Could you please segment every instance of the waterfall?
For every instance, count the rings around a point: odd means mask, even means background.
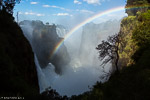
[[[54,59],[54,63],[49,61],[47,65],[43,67],[41,66],[39,56],[44,56],[42,60],[42,61],[46,61],[44,57],[47,57],[47,52],[51,52],[49,51],[50,49],[48,48],[52,48],[51,44],[56,41],[50,38],[52,34],[56,34],[63,37],[65,34],[66,30],[62,27],[60,26],[56,28],[57,33],[53,32],[54,28],[50,29],[48,34],[46,30],[45,29],[46,33],[42,33],[42,32],[36,29],[34,29],[32,25],[26,24],[21,26],[25,36],[31,44],[33,52],[34,52],[34,56],[36,67],[38,79],[40,91],[40,93],[44,92],[47,88],[51,87],[51,88],[56,90],[60,95],[68,95],[66,96],[78,95],[85,92],[90,90],[89,87],[91,87],[98,81],[104,82],[105,81],[99,78],[104,74],[103,71],[102,67],[100,67],[101,62],[100,62],[98,58],[98,54],[95,48],[103,39],[111,34],[116,33],[118,30],[119,24],[115,20],[114,22],[110,21],[105,23],[99,24],[88,23],[83,29],[78,31],[63,44],[68,48],[66,49],[65,49],[59,54],[56,56],[62,56],[58,59]],[[63,74],[61,75],[56,74],[55,68],[58,68],[55,66],[53,66],[59,64],[61,68],[65,69]],[[61,64],[65,61],[66,57],[65,54],[66,50],[68,51],[71,57],[70,59],[71,61],[67,64],[65,65]],[[106,67],[106,70],[109,70],[111,65],[107,63]],[[42,26],[48,28],[48,26],[44,26],[43,24],[37,22],[37,24]],[[37,41],[33,41],[36,36],[38,36]],[[43,41],[40,41],[41,38],[43,38]],[[109,23],[114,23],[116,22],[116,24],[111,24]],[[38,56],[37,53],[41,55]],[[36,46],[36,49],[33,47]],[[48,42],[49,44],[45,43]],[[44,35],[47,34],[49,35]],[[45,52],[40,52],[43,51]]]
[[[49,87],[51,85],[47,83],[49,82],[47,81],[45,76],[41,68],[37,59],[36,54],[34,54],[34,58],[36,66],[37,73],[39,85],[40,91],[41,94],[44,90],[45,92],[45,89]]]

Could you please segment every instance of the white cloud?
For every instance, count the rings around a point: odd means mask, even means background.
[[[73,16],[68,13],[59,13],[57,14],[52,14],[55,16]]]
[[[109,2],[111,0],[83,0],[83,1],[88,3],[89,4],[97,5],[101,5],[102,2]]]
[[[43,5],[43,7],[49,7],[54,8],[58,8],[62,9],[62,7],[54,6],[56,5],[52,6],[48,5]],[[64,8],[63,7],[63,9],[64,9]]]
[[[66,13],[59,13],[56,15],[61,16],[68,16],[70,14]]]
[[[43,5],[43,7],[47,8],[51,7],[52,8],[56,8],[67,11],[72,11],[69,9],[65,9],[65,8],[53,5],[52,6],[50,5]]]
[[[30,2],[30,4],[34,4],[34,5],[39,3],[37,2]]]
[[[83,3],[77,0],[74,0],[74,3],[77,4],[81,4]]]
[[[47,8],[51,6],[49,5],[43,5],[43,7]]]
[[[100,3],[101,5],[100,0],[82,0],[88,3],[89,4],[100,5]],[[105,0],[101,0],[103,1]]]
[[[87,10],[81,10],[77,9],[76,11],[78,11],[82,13],[88,13],[93,14],[94,12]]]
[[[18,12],[18,14],[21,14],[19,15],[24,14],[22,12]]]
[[[31,12],[26,12],[23,14],[28,15],[35,15],[35,13]]]
[[[36,14],[36,16],[46,16],[43,14]]]
[[[46,15],[38,13],[30,12],[21,13],[23,12],[19,13],[20,14],[30,15],[39,16],[44,16]]]
[[[55,8],[59,8],[61,7],[55,6],[51,6],[50,7]]]

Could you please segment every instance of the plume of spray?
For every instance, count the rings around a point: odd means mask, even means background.
[[[100,80],[100,76],[104,75],[103,74],[103,70],[100,66],[101,63],[98,58],[98,51],[95,49],[98,44],[102,42],[100,41],[103,40],[107,38],[107,36],[117,33],[119,29],[120,22],[115,20],[116,21],[109,21],[99,24],[90,23],[81,28],[73,34],[72,33],[71,37],[64,41],[65,46],[66,46],[70,56],[71,61],[68,65],[62,66],[66,68],[63,74],[59,75],[55,73],[55,67],[50,61],[48,65],[43,68],[42,69],[40,65],[36,55],[35,53],[35,61],[38,74],[39,85],[40,89],[40,93],[42,93],[46,88],[51,87],[56,90],[59,94],[64,95],[70,96],[73,95],[77,95],[89,90],[91,90],[88,88],[93,86],[96,82],[97,81],[101,81],[103,82],[105,80]],[[32,47],[33,47],[33,43],[31,42],[33,38],[33,29],[32,25],[25,24],[22,27],[24,34],[29,41]],[[107,63],[107,69],[108,71],[111,65]],[[61,36],[65,33],[61,34],[61,29],[58,30]],[[83,26],[84,22],[79,26]],[[93,17],[97,19],[97,16]],[[77,28],[74,29],[77,30]],[[106,13],[101,13],[104,14]],[[34,48],[33,51],[34,53]]]
[[[66,68],[65,72],[61,75],[56,74],[55,71],[55,67],[50,61],[49,63],[46,67],[42,68],[39,64],[39,63],[37,58],[35,54],[35,61],[38,74],[39,84],[40,88],[40,92],[42,92],[47,88],[50,86],[62,95],[66,95],[69,96],[73,95],[77,95],[89,90],[89,86],[90,86],[94,85],[96,81],[104,81],[99,78],[103,73],[102,68],[99,66],[101,62],[98,59],[98,53],[95,49],[96,46],[103,40],[107,38],[107,36],[118,33],[120,24],[120,22],[112,21],[105,22],[100,24],[96,24],[92,23],[88,24],[87,23],[97,18],[110,13],[122,10],[124,10],[124,7],[120,7],[112,9],[102,12],[84,21],[78,25],[73,29],[72,29],[68,35],[66,35],[67,40],[64,41],[64,40],[60,42],[54,51],[54,55],[59,49],[63,43],[67,46],[67,49],[71,57],[71,62],[67,65],[65,66],[61,65]],[[32,42],[33,37],[32,30],[33,32],[32,25],[30,28],[30,25],[25,25],[27,26],[22,26],[22,28],[24,32],[24,34],[27,38],[31,44],[32,48],[33,46]],[[110,68],[111,64],[107,64],[107,72]],[[84,26],[83,29],[80,27]],[[58,31],[61,33],[61,30]],[[70,22],[70,21],[68,23],[72,24]],[[27,30],[28,28],[28,31],[24,31]]]
[[[91,90],[88,88],[93,86],[96,82],[97,81],[103,81],[99,79],[102,74],[103,74],[102,69],[99,65],[100,65],[100,61],[98,59],[98,53],[95,48],[99,42],[107,36],[105,33],[109,33],[110,31],[115,30],[113,33],[119,30],[119,22],[113,21],[109,21],[101,24],[88,23],[83,29],[78,30],[77,33],[63,43],[67,46],[67,50],[69,51],[69,55],[71,56],[71,61],[67,66],[65,71],[63,75],[59,75],[55,73],[55,66],[51,63],[49,61],[49,63],[46,67],[42,68],[40,67],[36,54],[35,55],[35,61],[36,67],[38,74],[39,85],[40,89],[40,93],[42,93],[46,88],[51,87],[56,90],[59,94],[64,95],[70,96],[73,95],[77,95],[89,90]],[[26,36],[30,43],[33,48],[32,40],[33,38],[32,32],[33,30],[31,25],[23,25],[25,26],[21,26],[25,36]],[[116,28],[112,27],[112,25],[116,22]],[[58,32],[61,32],[60,28]],[[107,24],[107,28],[105,27]],[[109,24],[112,23],[114,23],[113,24]]]

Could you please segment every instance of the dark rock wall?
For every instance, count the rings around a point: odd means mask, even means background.
[[[31,95],[38,94],[38,85],[36,69],[34,62],[34,56],[31,47],[29,43],[24,36],[21,29],[20,28],[16,22],[14,22],[13,17],[9,14],[4,11],[0,11],[0,81],[0,96],[27,96]]]
[[[56,25],[50,25],[48,24],[44,25],[42,21],[24,21],[19,24],[21,25],[29,25],[33,28],[32,39],[32,43],[33,50],[36,54],[40,65],[43,69],[44,68],[49,64],[47,63],[52,63],[55,67],[55,72],[59,74],[62,74],[65,67],[70,61],[70,57],[67,51],[67,49],[64,44],[62,44],[58,51],[55,53],[54,54],[54,50],[58,43],[64,39],[62,38],[60,38],[57,34],[56,29]],[[29,34],[28,32],[24,34]]]

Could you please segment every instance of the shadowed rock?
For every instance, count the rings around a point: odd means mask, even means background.
[[[65,69],[65,66],[70,62],[70,58],[66,48],[64,44],[62,44],[60,49],[55,53],[54,52],[55,48],[57,45],[63,38],[60,38],[57,34],[56,30],[56,26],[54,25],[50,25],[48,24],[44,25],[43,22],[39,21],[24,21],[19,24],[21,25],[30,25],[31,28],[32,26],[32,33],[29,33],[26,29],[25,31],[23,27],[24,35],[31,34],[32,38],[30,37],[26,37],[30,39],[33,50],[36,54],[39,61],[40,66],[43,68],[44,68],[49,64],[47,63],[52,63],[55,67],[55,72],[59,74],[62,74],[64,69]]]

